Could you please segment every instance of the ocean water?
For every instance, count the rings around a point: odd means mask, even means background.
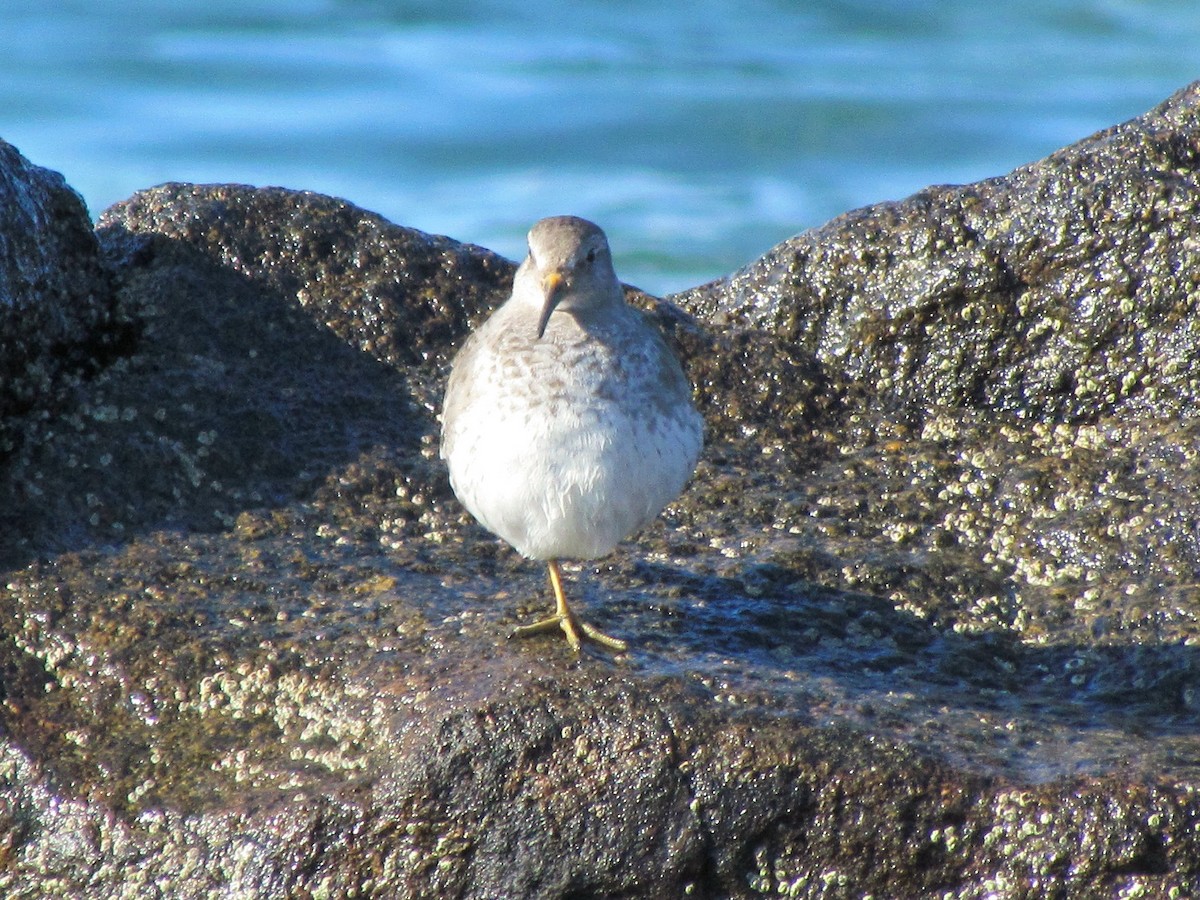
[[[1200,75],[1200,7],[1187,0],[1022,0],[992,4],[954,0],[842,0],[661,3],[488,0],[483,2],[368,0],[4,0],[0,7],[0,135],[36,163],[62,172],[94,213],[142,188],[166,181],[268,183],[338,195],[405,225],[477,243],[519,259],[528,225],[545,214],[574,213],[594,219],[607,229],[622,278],[658,294],[727,274],[785,238],[854,207],[907,195],[929,184],[971,181],[997,175],[1148,109]]]

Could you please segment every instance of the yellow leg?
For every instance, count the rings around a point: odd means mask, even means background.
[[[590,640],[617,651],[624,651],[628,648],[626,642],[607,635],[577,618],[568,605],[563,588],[560,568],[557,560],[551,560],[547,562],[551,586],[555,596],[556,608],[554,615],[526,626],[519,626],[512,631],[509,637],[524,637],[556,628],[562,628],[571,647],[576,653],[580,650],[584,639]]]

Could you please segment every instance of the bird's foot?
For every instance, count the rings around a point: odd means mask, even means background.
[[[509,638],[521,638],[560,628],[565,633],[568,643],[574,651],[579,652],[585,639],[594,642],[618,652],[624,652],[629,648],[625,641],[609,636],[596,628],[576,618],[572,612],[559,613],[531,624],[517,627],[510,632]]]

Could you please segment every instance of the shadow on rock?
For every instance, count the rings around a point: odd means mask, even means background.
[[[43,554],[100,545],[116,545],[150,529],[210,530],[228,528],[244,510],[276,506],[309,496],[332,471],[362,457],[395,473],[405,468],[399,461],[418,452],[429,419],[417,417],[402,374],[349,345],[298,308],[295,301],[177,240],[109,233],[107,242],[121,241],[130,263],[120,270],[120,291],[141,331],[137,346],[79,392],[76,406],[54,421],[31,421],[22,448],[7,464],[0,500],[0,558],[10,565]]]
[[[598,589],[607,596],[607,626],[634,635],[635,667],[648,675],[670,674],[687,679],[729,709],[772,711],[811,725],[851,725],[904,746],[917,746],[968,771],[1041,781],[1118,771],[1151,777],[1169,769],[1181,777],[1197,771],[1191,757],[1195,731],[1200,650],[1181,641],[1130,646],[1066,641],[1043,645],[1024,642],[1014,629],[958,627],[901,609],[877,595],[826,587],[777,565],[756,567],[749,575],[707,576],[664,564],[631,561],[617,578],[603,571],[606,583],[622,583],[620,591]]]

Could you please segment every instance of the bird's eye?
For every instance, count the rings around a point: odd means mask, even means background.
[[[588,253],[586,258],[588,263],[594,263],[596,255],[595,249],[589,249]]]

